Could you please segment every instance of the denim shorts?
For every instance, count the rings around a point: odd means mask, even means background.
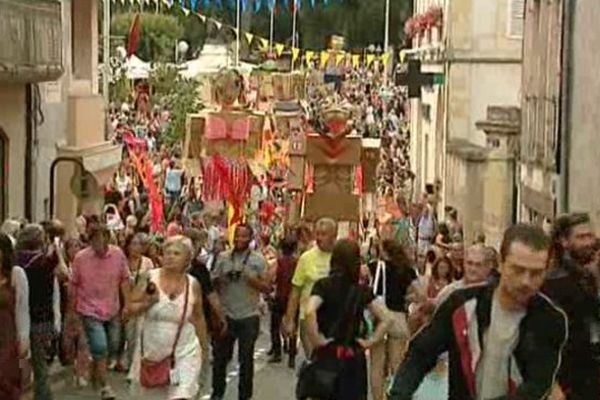
[[[120,318],[116,317],[109,321],[101,321],[92,317],[82,316],[82,322],[88,341],[89,348],[93,359],[97,361],[117,356],[119,351],[121,331]]]

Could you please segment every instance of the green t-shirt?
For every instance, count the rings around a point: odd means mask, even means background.
[[[299,259],[292,281],[293,286],[300,288],[301,292],[300,303],[300,319],[304,319],[305,311],[307,302],[311,294],[314,284],[319,280],[329,275],[330,265],[331,253],[322,251],[316,246],[303,253]]]

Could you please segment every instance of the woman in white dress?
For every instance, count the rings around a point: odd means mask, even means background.
[[[173,236],[164,243],[164,259],[163,268],[151,270],[148,275],[148,280],[142,289],[134,289],[130,296],[126,312],[131,317],[140,316],[137,342],[134,357],[129,376],[134,390],[143,393],[145,399],[176,400],[189,400],[195,398],[199,390],[199,379],[202,361],[202,351],[206,351],[208,342],[202,304],[201,288],[197,281],[186,273],[193,254],[192,242],[187,238],[180,236]],[[167,358],[174,355],[174,365],[170,372],[169,382],[163,386],[150,388],[143,387],[140,377],[141,373],[142,358],[150,362],[158,362]]]

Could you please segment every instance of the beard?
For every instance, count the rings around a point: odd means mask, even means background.
[[[593,247],[589,246],[586,246],[575,249],[572,249],[570,252],[571,257],[578,263],[581,265],[585,265],[590,263],[593,260],[595,251]]]

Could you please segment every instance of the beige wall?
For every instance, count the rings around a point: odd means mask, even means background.
[[[455,63],[451,65],[449,77],[448,128],[449,138],[462,138],[481,146],[485,146],[485,134],[475,128],[475,122],[485,119],[487,106],[492,105],[519,105],[520,99],[520,84],[521,64],[481,63]]]
[[[568,194],[568,211],[589,211],[595,221],[596,227],[600,227],[600,176],[598,168],[600,157],[600,141],[599,137],[600,123],[600,112],[598,108],[600,101],[600,79],[598,79],[597,67],[600,62],[600,54],[598,50],[598,38],[600,34],[600,0],[577,0],[573,26],[573,42],[572,75],[570,83],[570,92],[572,96],[570,123],[570,152],[568,160],[569,175]]]
[[[453,154],[448,154],[447,159],[447,168],[445,196],[446,204],[457,209],[463,224],[465,243],[472,242],[477,234],[483,231],[484,176],[486,165],[483,158],[478,156],[470,160],[463,155]]]
[[[8,180],[9,184],[8,193],[8,217],[23,217],[25,208],[25,177],[26,131],[25,126],[26,108],[25,85],[0,83],[0,126],[9,138],[9,145]]]

